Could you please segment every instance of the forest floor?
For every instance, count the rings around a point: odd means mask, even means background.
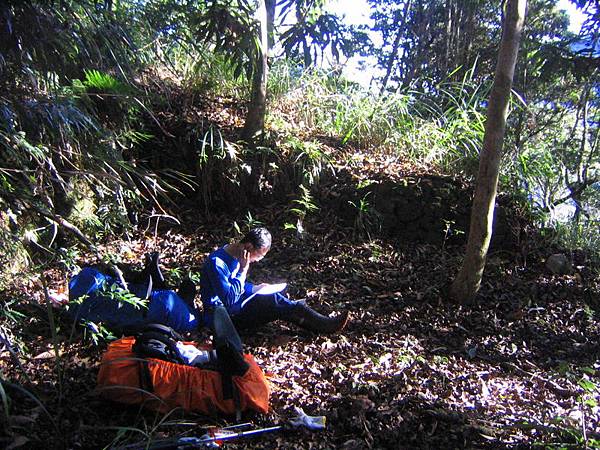
[[[281,423],[294,414],[294,407],[302,407],[307,414],[327,416],[327,430],[275,433],[223,445],[230,448],[331,449],[395,448],[449,449],[462,448],[582,448],[600,445],[599,393],[600,381],[600,281],[597,270],[579,255],[574,275],[550,275],[543,262],[553,251],[543,246],[528,249],[528,254],[503,250],[490,253],[478,301],[468,305],[455,305],[445,298],[448,284],[461,262],[463,248],[407,243],[381,237],[359,240],[353,230],[339,224],[326,207],[317,211],[306,221],[303,239],[282,228],[283,205],[273,205],[260,211],[260,219],[274,234],[274,247],[263,261],[252,266],[250,278],[258,282],[287,281],[291,298],[305,298],[310,306],[324,313],[347,310],[352,314],[349,326],[337,335],[315,335],[278,322],[241,335],[245,345],[267,375],[272,390],[269,415],[248,414],[243,417],[258,427]],[[4,418],[2,445],[8,448],[102,448],[113,444],[143,440],[142,431],[156,437],[201,435],[205,426],[235,424],[234,418],[210,417],[178,411],[166,415],[106,401],[95,392],[96,377],[106,342],[95,343],[78,329],[75,334],[63,311],[47,307],[39,281],[24,279],[3,300],[8,312],[0,324],[15,347],[13,357],[4,345],[0,357],[5,385],[0,399],[10,402]],[[145,252],[161,251],[163,270],[171,277],[186,271],[198,272],[205,256],[232,236],[232,217],[199,218],[192,210],[179,214],[181,225],[162,222],[157,229],[140,227],[134,237],[102,243],[100,253],[119,255],[120,260],[140,264]],[[47,273],[51,289],[66,285],[68,273],[59,269]],[[195,339],[205,342],[210,336],[201,332]],[[77,261],[82,264],[91,256],[81,253]]]

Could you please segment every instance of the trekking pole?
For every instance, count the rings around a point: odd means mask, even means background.
[[[326,416],[308,416],[301,408],[295,407],[297,415],[283,424],[270,427],[263,428],[244,431],[236,431],[234,430],[248,426],[250,424],[244,424],[221,428],[216,427],[208,429],[207,433],[200,437],[184,437],[171,439],[159,440],[152,442],[131,445],[119,448],[126,450],[172,450],[202,448],[218,448],[225,442],[237,439],[251,437],[283,430],[296,429],[304,428],[312,431],[323,430],[326,426]]]

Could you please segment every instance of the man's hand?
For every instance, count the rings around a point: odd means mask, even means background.
[[[240,264],[240,270],[245,273],[247,272],[249,267],[250,261],[250,253],[248,250],[244,249],[242,252],[242,256],[239,260]]]

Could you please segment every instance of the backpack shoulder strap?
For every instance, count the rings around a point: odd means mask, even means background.
[[[162,324],[156,323],[145,324],[141,332],[146,332],[151,331],[161,333],[177,341],[182,341],[184,340],[183,336],[170,327]]]
[[[136,355],[142,358],[155,358],[176,363],[183,364],[184,362],[177,349],[177,340],[172,337],[168,331],[171,328],[167,327],[167,333],[162,330],[152,329],[148,331],[143,331],[138,334],[132,348]]]

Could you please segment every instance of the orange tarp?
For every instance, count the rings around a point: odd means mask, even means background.
[[[207,414],[221,413],[230,414],[236,413],[233,399],[223,400],[221,376],[218,372],[169,362],[152,358],[146,359],[153,389],[151,393],[143,390],[140,381],[144,359],[137,357],[131,349],[136,338],[129,337],[118,340],[110,344],[103,357],[98,377],[98,389],[105,398],[127,404],[140,404],[164,412],[179,406],[189,411],[198,411]],[[265,376],[251,355],[245,353],[244,358],[251,367],[243,377],[233,376],[233,381],[239,393],[241,411],[251,409],[264,413],[268,413],[270,392]],[[186,344],[196,345],[193,341]]]

